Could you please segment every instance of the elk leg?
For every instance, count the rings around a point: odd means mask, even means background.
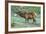
[[[33,18],[33,23],[36,22],[35,18]]]
[[[25,23],[28,23],[29,21],[30,20],[26,18],[25,21]]]

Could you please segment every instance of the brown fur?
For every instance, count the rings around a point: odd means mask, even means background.
[[[27,20],[28,22],[29,19],[33,19],[33,22],[35,22],[35,16],[38,15],[34,12],[24,12],[19,15],[24,18],[25,18],[25,22]]]

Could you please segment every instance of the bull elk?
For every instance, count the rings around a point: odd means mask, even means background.
[[[24,18],[25,18],[25,22],[28,21],[29,23],[29,19],[32,19],[34,24],[35,20],[36,22],[35,18],[37,15],[34,10],[29,12],[26,10],[25,12],[25,8],[24,10],[22,5],[19,9],[16,7],[18,11],[19,12],[16,12],[18,15]],[[20,10],[20,8],[21,8],[21,9]]]
[[[25,22],[28,21],[29,23],[29,19],[32,19],[34,23],[36,21],[35,18],[37,15],[35,12],[18,12],[18,15],[24,18],[25,18]]]

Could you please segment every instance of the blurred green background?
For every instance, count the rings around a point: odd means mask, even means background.
[[[41,11],[41,7],[31,6],[13,6],[12,4],[11,9],[11,27],[14,28],[26,28],[30,27],[28,28],[33,27],[40,27],[40,23],[42,23],[40,21],[41,17],[40,19],[41,13],[40,15]],[[27,23],[29,22],[25,23],[25,18],[19,16],[18,13],[19,12],[26,12],[24,11],[29,12],[33,11],[37,13],[37,17],[36,18],[35,17],[36,21],[33,25],[32,22],[32,20],[30,18],[29,23]]]

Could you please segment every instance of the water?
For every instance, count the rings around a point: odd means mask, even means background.
[[[41,24],[40,20],[40,16],[38,16],[35,18],[36,22],[33,22],[32,19],[28,20],[30,21],[25,23],[25,19],[19,16],[12,16],[11,20],[12,19],[13,28],[25,28],[30,27],[28,28],[35,27],[40,27],[40,22]],[[13,23],[14,23],[14,24],[13,25]],[[11,27],[12,27],[12,26],[11,25]]]

